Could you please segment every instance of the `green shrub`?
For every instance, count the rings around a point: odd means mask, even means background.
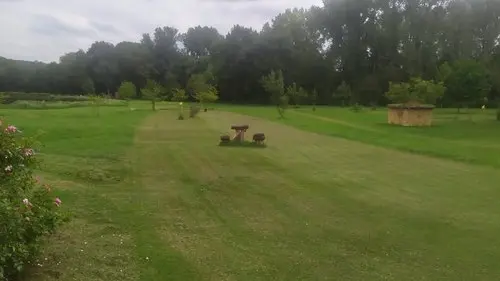
[[[122,82],[118,90],[119,99],[120,98],[126,100],[130,100],[136,93],[136,89],[135,85],[131,82],[127,81],[123,81],[125,82]]]
[[[361,105],[359,103],[355,103],[355,104],[351,106],[351,110],[355,112],[359,112],[363,109]]]
[[[37,167],[38,162],[36,158],[33,145],[34,143],[31,139],[23,137],[21,132],[14,126],[0,121],[0,242],[0,280],[9,280],[19,274],[29,262],[34,260],[41,247],[43,238],[54,231],[64,218],[59,208],[61,201],[50,189],[49,185],[42,185],[34,178],[33,169]]]
[[[50,101],[54,101],[73,102],[79,102],[90,101],[90,97],[88,96],[77,96],[59,95],[51,95],[51,97]]]
[[[180,103],[184,101],[188,98],[184,89],[173,89],[173,94],[171,98],[171,101],[177,102],[181,102]]]
[[[195,98],[204,108],[205,113],[207,110],[206,104],[208,103],[212,103],[218,100],[219,96],[218,97],[218,92],[216,88],[212,86],[207,86],[207,90],[200,92],[195,93]]]

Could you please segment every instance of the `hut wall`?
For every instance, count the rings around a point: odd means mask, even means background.
[[[388,108],[388,123],[391,124],[406,126],[432,126],[432,109],[426,108]]]

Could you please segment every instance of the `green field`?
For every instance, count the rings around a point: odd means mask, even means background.
[[[500,257],[500,205],[496,202],[500,195],[500,122],[494,121],[494,111],[455,115],[453,110],[441,110],[435,113],[436,126],[431,128],[402,128],[385,125],[385,110],[354,112],[345,109],[321,107],[315,113],[309,108],[288,111],[281,121],[272,107],[238,107],[222,106],[216,110],[200,114],[198,118],[178,121],[175,106],[161,105],[165,109],[152,113],[147,104],[136,104],[135,112],[122,107],[103,107],[98,118],[90,108],[38,110],[2,109],[0,114],[30,135],[42,131],[43,177],[54,184],[67,209],[73,213],[72,221],[48,241],[45,251],[25,280],[49,280],[499,280],[500,272],[497,262]],[[250,124],[250,133],[264,132],[268,138],[266,149],[217,147],[219,134],[228,133],[230,124],[245,123]]]
[[[304,130],[331,136],[335,136],[394,149],[467,162],[488,165],[500,168],[500,122],[496,121],[494,110],[485,111],[477,110],[470,110],[461,114],[456,114],[456,109],[439,109],[434,114],[434,126],[429,128],[409,128],[387,125],[387,111],[379,109],[375,111],[368,109],[358,112],[354,112],[348,109],[330,108],[319,108],[315,113],[309,108],[288,111],[285,119],[278,119],[275,108],[269,107],[246,107],[236,108],[232,107],[227,110],[260,117]]]

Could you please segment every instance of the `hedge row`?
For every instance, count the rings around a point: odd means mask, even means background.
[[[92,101],[53,101],[49,102],[39,101],[33,101],[19,100],[3,106],[4,107],[12,109],[61,109],[66,108],[85,107],[92,106]],[[128,105],[125,101],[117,100],[107,100],[99,106],[114,107],[124,107]]]
[[[6,104],[10,104],[16,101],[67,101],[71,102],[82,101],[87,101],[90,99],[86,96],[75,96],[59,95],[55,95],[47,93],[35,93],[13,92],[0,92],[0,103]]]

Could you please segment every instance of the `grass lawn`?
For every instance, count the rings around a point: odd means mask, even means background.
[[[471,121],[446,121],[448,114],[444,113],[437,126],[426,130],[389,127],[378,123],[384,118],[384,112],[364,112],[356,115],[340,110],[321,108],[315,113],[306,109],[288,112],[286,120],[277,120],[272,108],[233,107],[226,109],[244,114],[217,110],[201,113],[200,118],[178,121],[176,110],[162,110],[155,113],[145,110],[130,111],[114,107],[101,109],[101,117],[95,117],[89,108],[46,110],[2,110],[1,114],[30,134],[43,128],[44,178],[56,186],[66,208],[73,213],[73,220],[49,241],[37,267],[30,272],[25,280],[368,280],[498,280],[500,252],[500,207],[498,203],[500,175],[493,155],[498,155],[498,133],[488,131],[497,125],[486,117],[477,124],[463,125]],[[267,148],[257,149],[218,146],[219,135],[228,132],[230,124],[245,123],[250,125],[250,133],[263,132],[268,136]],[[416,151],[442,158],[404,152],[413,144],[419,145]],[[484,138],[460,132],[460,128],[473,134],[479,132],[488,133]],[[472,152],[482,144],[486,147],[476,155]],[[467,160],[469,162],[453,161],[444,157]],[[136,107],[148,108],[147,103]],[[452,146],[461,150],[446,149]]]
[[[248,114],[295,127],[303,130],[362,142],[399,150],[479,164],[489,165],[500,169],[500,122],[495,120],[495,110],[489,110],[485,112],[478,110],[471,110],[469,114],[456,114],[456,109],[439,109],[434,111],[434,126],[429,128],[406,128],[387,124],[387,112],[384,108],[374,111],[367,109],[357,113],[347,109],[324,107],[319,107],[315,113],[309,107],[288,110],[285,119],[279,119],[275,107],[228,107],[227,110]]]

